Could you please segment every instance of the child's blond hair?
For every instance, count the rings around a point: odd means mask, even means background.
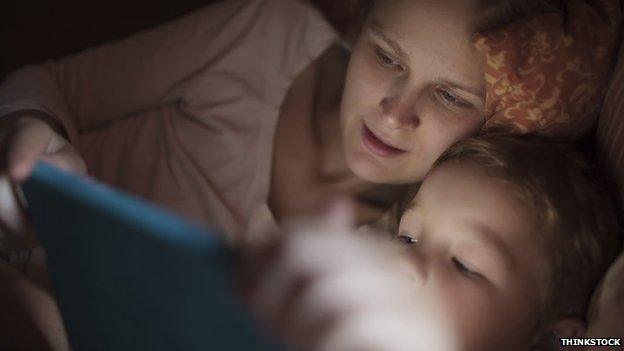
[[[586,306],[592,291],[621,248],[614,203],[608,194],[598,182],[593,170],[581,155],[565,149],[562,145],[533,138],[494,134],[460,141],[449,149],[439,158],[434,167],[446,162],[469,162],[482,167],[490,175],[507,181],[518,189],[522,200],[534,209],[541,230],[538,236],[546,246],[550,267],[550,283],[538,323],[541,327],[561,317],[584,317]],[[419,186],[414,185],[398,207],[398,218],[412,199]]]

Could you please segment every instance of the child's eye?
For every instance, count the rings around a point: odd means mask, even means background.
[[[479,279],[483,279],[485,277],[479,273],[473,270],[457,258],[453,257],[452,261],[455,267],[460,273],[465,275],[471,278]]]
[[[396,240],[397,240],[403,244],[408,245],[413,245],[417,243],[418,241],[418,240],[407,235],[401,234],[396,236]]]
[[[388,55],[381,49],[376,47],[375,52],[377,57],[380,64],[384,67],[393,69],[398,71],[402,71],[405,69],[398,62]]]

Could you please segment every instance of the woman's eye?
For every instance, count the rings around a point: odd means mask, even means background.
[[[446,90],[441,90],[442,97],[447,101],[451,103],[456,103],[459,101],[456,97]]]
[[[381,49],[377,49],[375,50],[378,60],[382,66],[400,71],[403,71],[403,67],[395,60],[388,55],[382,50]]]
[[[447,103],[455,106],[463,108],[470,107],[470,104],[466,102],[452,93],[445,89],[440,89],[439,88],[438,93],[442,100]]]
[[[418,240],[407,235],[397,235],[396,240],[397,240],[403,244],[408,245],[412,245],[417,243],[418,241]]]
[[[473,270],[463,263],[463,262],[456,258],[452,258],[452,261],[455,267],[460,273],[465,275],[471,278],[482,279],[483,277],[481,274]]]

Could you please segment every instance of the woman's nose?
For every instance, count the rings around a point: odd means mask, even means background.
[[[379,103],[382,115],[383,121],[390,129],[409,128],[416,128],[420,123],[420,119],[416,111],[417,97],[388,96],[383,98]]]

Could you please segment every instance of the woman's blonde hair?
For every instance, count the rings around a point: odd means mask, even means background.
[[[539,14],[550,13],[559,13],[565,11],[565,1],[561,0],[481,0],[480,5],[480,15],[476,22],[477,32],[481,32],[496,28],[512,22],[519,19],[528,17]]]
[[[564,11],[565,5],[564,0],[481,0],[478,6],[480,14],[475,22],[476,32],[486,31],[506,24],[522,18],[538,14]],[[366,18],[378,0],[360,0],[362,12],[362,18]]]

